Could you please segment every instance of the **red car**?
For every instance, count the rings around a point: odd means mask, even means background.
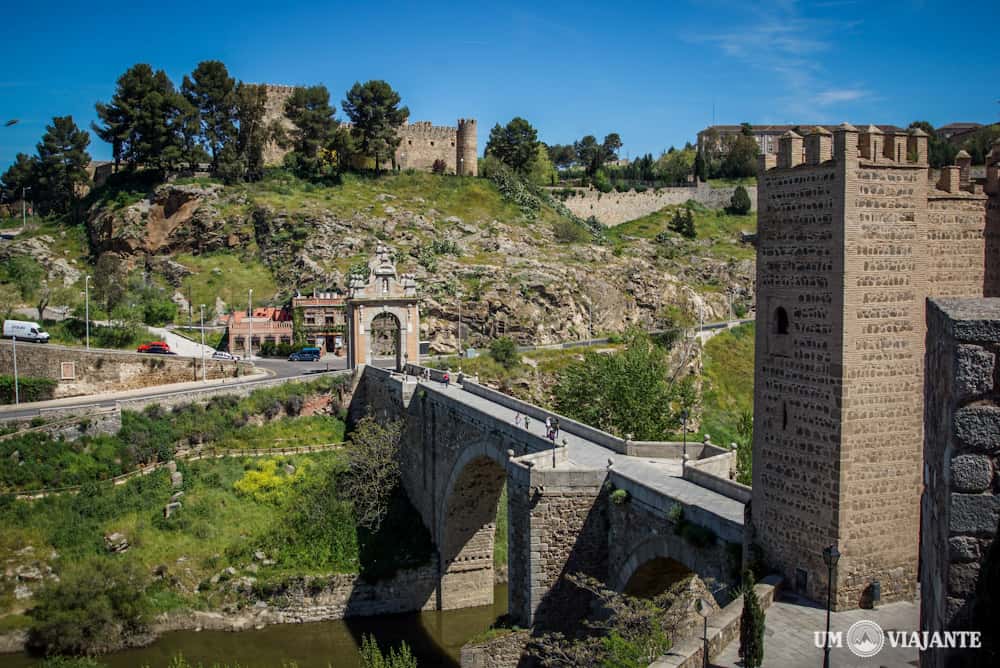
[[[168,343],[161,341],[152,341],[154,342],[145,343],[138,346],[137,351],[139,353],[170,354],[171,352]]]

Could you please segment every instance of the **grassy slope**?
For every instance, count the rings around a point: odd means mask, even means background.
[[[227,304],[245,307],[248,297],[248,289],[253,289],[253,300],[256,305],[267,304],[274,300],[278,292],[278,287],[269,269],[260,260],[247,258],[233,252],[218,252],[204,255],[181,254],[172,258],[195,273],[183,279],[180,292],[194,304],[194,312],[197,317],[199,304],[206,304],[206,315],[214,312],[216,297],[221,297]],[[178,321],[187,323],[187,313],[178,313]]]
[[[748,323],[713,337],[705,346],[702,433],[708,433],[715,443],[728,445],[736,439],[736,427],[742,412],[753,410],[754,338],[754,323]]]

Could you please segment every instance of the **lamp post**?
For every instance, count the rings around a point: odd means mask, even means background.
[[[682,459],[685,463],[687,459],[686,442],[686,438],[687,430],[686,423],[689,416],[688,412],[685,408],[680,415],[682,422],[682,432],[683,444]]]
[[[253,357],[252,342],[252,324],[253,320],[252,309],[252,295],[253,289],[249,287],[248,294],[248,359],[252,361]]]
[[[464,352],[462,344],[462,331],[461,327],[462,321],[462,299],[460,291],[458,294],[458,329],[459,365],[459,372],[462,373],[462,360],[464,356]]]
[[[90,351],[89,338],[89,282],[91,277],[88,274],[85,278],[85,329],[86,349]]]
[[[459,160],[460,165],[459,169],[459,173],[460,177],[465,175],[464,168],[464,157],[460,157]]]
[[[712,610],[711,604],[704,598],[699,598],[696,603],[698,613],[703,619],[703,660],[702,664],[704,668],[708,668],[709,664],[709,647],[707,635],[707,624],[708,618],[711,614]]]
[[[15,405],[19,405],[19,383],[17,362],[16,343],[16,335],[12,337],[12,346],[13,368],[15,399]]]
[[[22,186],[22,229],[26,227],[26,192],[31,189],[30,187]]]
[[[201,347],[202,369],[203,383],[207,380],[206,364],[205,357],[205,342],[204,319],[204,314],[205,304],[200,304],[201,328]]]
[[[834,570],[841,555],[835,543],[823,549],[823,559],[828,568],[828,591],[827,600],[826,633],[824,643],[824,660],[823,664],[824,668],[829,668],[830,664],[830,628],[832,601],[832,583]]]

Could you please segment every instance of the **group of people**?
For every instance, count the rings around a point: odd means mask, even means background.
[[[547,416],[545,421],[546,433],[546,437],[554,444],[559,435],[560,429],[559,421],[557,417]],[[524,415],[516,411],[514,421],[516,427],[523,427],[526,431],[530,431],[530,416]]]

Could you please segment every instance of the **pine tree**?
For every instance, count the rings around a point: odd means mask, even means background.
[[[182,92],[187,101],[196,109],[199,128],[199,138],[211,157],[213,172],[217,172],[219,167],[219,158],[225,146],[236,141],[237,131],[236,124],[237,112],[236,83],[222,62],[213,60],[200,62],[190,77],[185,76],[182,83]]]
[[[515,117],[505,126],[496,124],[490,133],[485,150],[485,154],[494,156],[500,161],[520,174],[526,174],[530,172],[534,161],[537,155],[537,130],[526,120],[520,117]]]
[[[760,668],[763,662],[764,644],[765,617],[754,588],[754,577],[752,571],[746,571],[743,578],[744,600],[740,623],[740,636],[739,655],[745,668]]]
[[[234,106],[238,127],[234,142],[228,142],[223,144],[218,157],[218,174],[229,183],[243,180],[254,181],[262,179],[264,168],[263,149],[270,136],[264,120],[266,100],[266,91],[263,85],[246,84],[241,82],[236,87],[234,93]]]
[[[409,115],[408,107],[399,107],[401,97],[387,82],[380,80],[372,80],[362,84],[356,82],[342,102],[342,108],[353,124],[352,133],[362,154],[374,159],[376,172],[380,171],[381,163],[391,161],[400,142],[398,130]]]
[[[731,198],[729,209],[730,213],[741,215],[746,215],[750,211],[752,204],[748,193],[745,187],[739,184],[736,188]]]
[[[97,103],[96,110],[103,127],[93,123],[92,128],[101,139],[112,144],[116,166],[123,160],[132,168],[142,165],[149,167],[170,167],[186,157],[182,139],[184,102],[163,70],[154,72],[149,64],[136,64],[118,78],[116,91],[109,104]]]
[[[17,153],[14,162],[0,178],[2,182],[4,192],[10,201],[16,201],[23,197],[25,189],[34,189],[36,184],[38,164],[36,158],[23,153]]]
[[[90,179],[86,169],[90,161],[90,156],[87,151],[90,140],[89,134],[77,127],[71,116],[53,118],[52,124],[46,127],[46,131],[37,147],[38,157],[37,179],[39,192],[38,200],[45,210],[63,213],[69,211],[78,198],[78,186],[89,184]]]
[[[291,141],[294,151],[285,158],[292,168],[305,178],[320,178],[330,175],[336,165],[328,154],[328,148],[335,138],[337,123],[334,117],[335,109],[329,102],[329,93],[325,86],[320,85],[306,88],[296,88],[286,102],[285,109],[286,115],[296,128],[291,132]]]

